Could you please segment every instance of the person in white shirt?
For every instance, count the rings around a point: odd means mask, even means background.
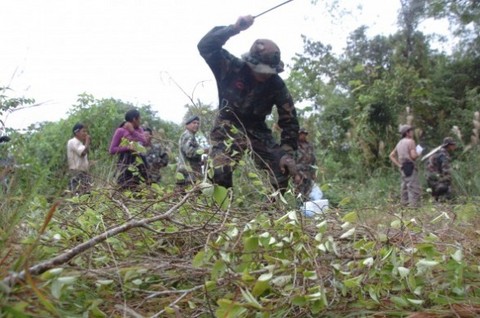
[[[88,155],[90,143],[90,136],[88,135],[86,127],[80,123],[76,123],[72,129],[74,137],[69,140],[67,144],[67,156],[70,176],[69,189],[73,194],[79,195],[87,193],[91,187],[90,177],[88,173],[89,167]]]

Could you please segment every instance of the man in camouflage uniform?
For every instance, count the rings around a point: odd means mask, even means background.
[[[289,176],[296,175],[296,170],[293,153],[297,149],[298,123],[295,108],[290,94],[285,84],[278,74],[283,71],[283,63],[280,58],[280,51],[278,47],[273,41],[265,39],[256,40],[248,53],[244,54],[240,60],[222,48],[229,38],[250,27],[255,20],[252,16],[239,17],[234,25],[215,27],[202,38],[198,45],[199,52],[211,69],[216,79],[219,97],[219,111],[210,138],[212,145],[210,156],[214,170],[213,183],[229,188],[233,186],[232,172],[246,150],[250,150],[258,166],[269,171],[272,185],[276,188],[285,189],[288,184]],[[280,146],[276,143],[269,128],[265,122],[267,116],[271,114],[273,106],[276,106],[278,114],[278,126],[282,129]]]
[[[202,174],[202,154],[209,149],[202,149],[195,136],[199,129],[200,124],[200,120],[198,116],[192,116],[185,121],[185,125],[186,129],[179,139],[179,154],[177,162],[177,175],[180,174],[177,178],[177,185],[181,188],[189,184],[193,184],[195,181],[200,179]]]
[[[149,181],[155,183],[160,183],[161,179],[160,169],[168,165],[169,159],[168,153],[166,152],[164,147],[153,137],[153,131],[149,128],[144,128],[149,147],[148,145],[147,149],[146,158],[148,174]]]
[[[297,189],[302,195],[304,199],[308,197],[311,191],[315,181],[316,177],[316,171],[315,167],[316,163],[316,158],[314,152],[313,146],[307,141],[308,131],[302,127],[299,131],[298,145],[297,156],[297,171],[301,177],[301,181],[298,185]]]
[[[442,195],[447,199],[452,199],[451,186],[452,180],[450,162],[451,161],[450,154],[452,152],[456,149],[456,143],[454,139],[450,137],[445,137],[443,141],[441,149],[429,158],[427,168],[427,183],[432,192],[432,195],[437,202]]]

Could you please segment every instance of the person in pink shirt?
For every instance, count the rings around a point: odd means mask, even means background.
[[[144,146],[147,146],[148,141],[143,130],[140,125],[141,121],[140,111],[133,109],[125,113],[125,120],[116,130],[112,138],[109,149],[109,153],[113,155],[118,155],[117,170],[117,182],[121,189],[131,189],[136,188],[139,184],[148,180],[145,158],[145,150]]]

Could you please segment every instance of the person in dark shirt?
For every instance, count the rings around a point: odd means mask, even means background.
[[[259,167],[269,172],[271,184],[277,189],[286,189],[290,176],[297,176],[294,157],[294,153],[297,148],[297,143],[299,126],[296,111],[290,94],[284,82],[278,74],[283,71],[283,64],[278,46],[272,41],[267,39],[259,39],[255,41],[250,50],[239,58],[235,57],[222,47],[229,38],[250,27],[254,21],[253,16],[244,16],[239,18],[234,25],[215,27],[202,38],[198,44],[199,52],[211,69],[216,79],[219,98],[219,111],[210,135],[211,145],[210,152],[211,164],[214,170],[212,181],[216,184],[229,188],[233,186],[232,175],[233,170],[245,152],[249,151]],[[278,113],[278,126],[282,129],[280,145],[275,141],[271,131],[266,122],[266,117],[272,113],[274,105]]]

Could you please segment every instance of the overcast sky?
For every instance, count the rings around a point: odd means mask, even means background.
[[[282,2],[274,0],[79,0],[3,0],[0,12],[0,85],[12,88],[11,96],[22,96],[33,98],[42,105],[36,108],[18,111],[2,118],[7,127],[21,128],[35,122],[55,121],[63,117],[75,102],[80,93],[88,92],[98,99],[111,97],[136,104],[151,104],[161,118],[180,123],[186,110],[183,106],[190,101],[174,83],[172,79],[194,98],[216,106],[216,88],[212,74],[198,52],[196,46],[201,37],[214,26],[234,23],[238,16],[249,14],[255,15]],[[225,47],[238,57],[247,50],[256,38],[269,38],[277,42],[282,52],[282,58],[288,66],[295,53],[302,53],[301,33],[312,39],[332,44],[339,51],[344,45],[347,34],[362,24],[369,25],[373,34],[388,34],[394,32],[398,6],[398,0],[345,0],[339,2],[350,5],[350,9],[354,9],[354,4],[363,2],[363,13],[332,20],[320,3],[315,6],[308,0],[296,0],[258,18],[251,28],[232,38]]]

